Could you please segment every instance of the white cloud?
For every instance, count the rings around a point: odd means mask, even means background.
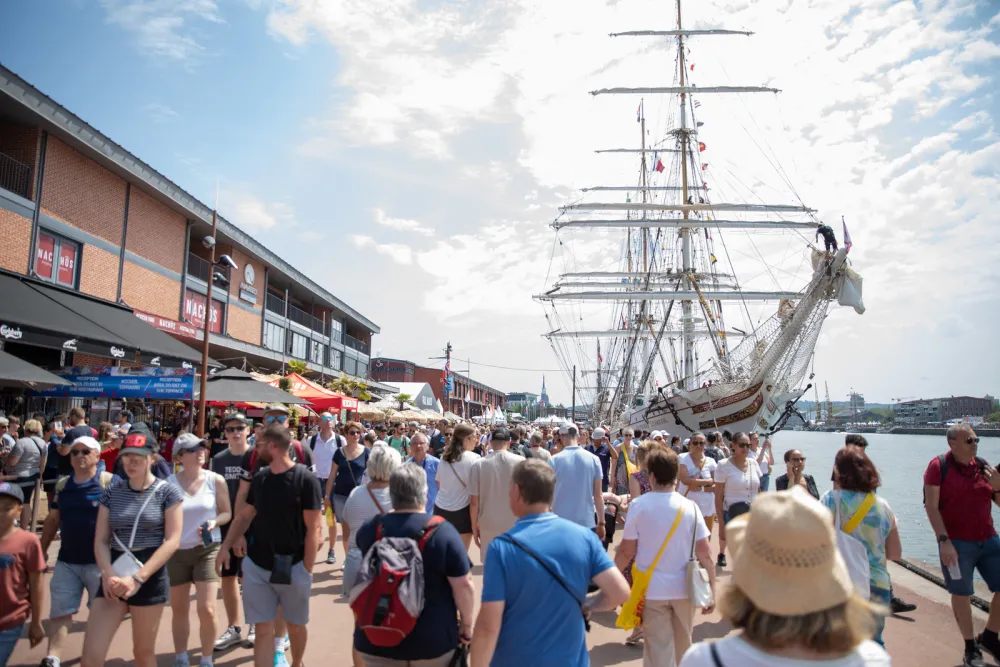
[[[251,232],[262,232],[296,225],[294,210],[290,205],[282,202],[266,202],[241,185],[233,188],[228,188],[220,192],[220,211],[222,215],[238,226]]]
[[[410,265],[413,260],[413,251],[409,246],[402,244],[382,244],[378,242],[373,238],[365,235],[351,234],[349,237],[352,243],[359,248],[372,248],[376,253],[387,256],[398,264],[405,265]]]
[[[175,110],[165,104],[157,103],[146,104],[144,109],[150,116],[153,121],[157,123],[162,123],[178,119],[179,115]]]
[[[118,26],[131,33],[140,52],[146,55],[174,61],[189,62],[204,54],[206,49],[198,32],[204,23],[223,23],[216,0],[99,0],[106,12],[108,22]]]
[[[415,220],[391,217],[387,215],[384,210],[378,208],[374,209],[375,222],[379,225],[399,231],[410,232],[426,236],[433,236],[434,232],[433,228],[425,226]]]

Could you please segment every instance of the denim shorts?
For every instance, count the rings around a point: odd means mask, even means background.
[[[6,630],[0,630],[0,665],[6,665],[16,646],[17,642],[22,635],[25,624],[23,623]]]
[[[343,525],[345,523],[344,516],[344,511],[348,497],[349,496],[335,494],[332,496],[334,513],[337,522]]]
[[[953,595],[970,596],[974,593],[973,580],[973,571],[977,570],[987,584],[991,593],[1000,592],[1000,537],[995,535],[989,539],[981,542],[956,540],[951,541],[958,554],[958,564],[961,574],[961,580],[953,580],[948,573],[948,569],[942,563],[942,571],[948,592]]]
[[[101,574],[99,566],[95,564],[72,564],[57,560],[50,583],[51,607],[50,618],[58,618],[75,614],[79,609],[83,593],[87,592],[87,606],[90,607],[92,602],[101,586]]]
[[[250,558],[246,557],[243,561],[243,592],[242,597],[246,622],[250,624],[263,623],[275,621],[279,603],[284,619],[291,624],[304,626],[308,624],[312,576],[304,567],[302,562],[295,563],[292,568],[291,585],[273,584],[270,581],[271,572],[256,565]]]

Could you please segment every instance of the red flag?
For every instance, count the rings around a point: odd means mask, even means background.
[[[690,66],[690,70],[693,71],[694,71],[695,67],[696,66],[692,63]]]
[[[703,142],[699,142],[699,151],[702,152],[706,150],[706,144]]]
[[[701,165],[701,169],[704,170],[706,170],[708,166],[708,163],[702,163]]]
[[[845,254],[850,252],[853,244],[847,228],[846,223],[842,215],[843,233],[843,241],[845,249]]]
[[[662,162],[662,160],[658,159],[654,169],[658,172],[663,172],[665,168]]]

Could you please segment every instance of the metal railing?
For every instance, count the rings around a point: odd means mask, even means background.
[[[266,292],[265,297],[265,308],[270,311],[279,315],[284,316],[284,299],[270,292]]]
[[[312,325],[312,316],[296,306],[289,304],[288,311],[288,317],[290,320],[310,329]]]
[[[209,281],[209,273],[211,269],[211,263],[207,260],[192,253],[188,253],[188,261],[187,274],[191,276],[199,279],[206,283]],[[225,277],[227,281],[230,279],[230,267],[222,265],[216,265],[215,271]],[[222,287],[217,282],[217,286]]]
[[[31,184],[31,174],[32,170],[30,166],[22,163],[5,154],[0,153],[0,187],[16,194],[26,199],[29,199]]]
[[[349,347],[365,354],[369,355],[370,346],[367,344],[345,333],[344,336],[344,344]]]
[[[316,332],[322,334],[326,334],[324,323],[322,319],[314,317],[312,317],[311,329]]]

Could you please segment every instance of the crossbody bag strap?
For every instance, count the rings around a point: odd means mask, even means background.
[[[698,525],[696,520],[693,522],[692,537],[691,550],[689,560],[695,560],[695,546],[697,530]]]
[[[579,606],[584,622],[586,631],[589,632],[591,628],[589,619],[581,601],[565,582],[545,561],[532,550],[523,543],[506,532],[497,538],[510,542],[519,548],[530,556],[541,565],[546,572],[554,579]]]
[[[448,463],[451,468],[454,475],[462,485],[465,490],[467,490],[467,484],[461,478],[458,474],[452,462],[448,461]]]
[[[371,489],[370,485],[365,485],[366,490],[368,493],[371,499],[376,506],[381,516],[387,513],[385,511],[382,507],[380,503],[379,503]]]
[[[684,507],[681,507],[678,512],[672,525],[664,541],[648,569],[650,571],[654,570],[677,528],[684,513]]]
[[[715,642],[714,642],[710,644],[709,643],[711,656],[713,661],[714,667],[724,667],[722,662]]]
[[[843,527],[842,529],[845,533],[850,534],[858,527],[865,517],[870,509],[875,505],[876,497],[874,493],[868,493],[857,510]]]
[[[154,481],[147,490],[150,492],[137,513],[130,536],[129,542],[127,548],[115,534],[114,537],[115,541],[122,547],[123,551],[131,552],[136,534],[139,522],[144,511],[155,494],[156,489],[160,483],[160,479],[154,479]]]

